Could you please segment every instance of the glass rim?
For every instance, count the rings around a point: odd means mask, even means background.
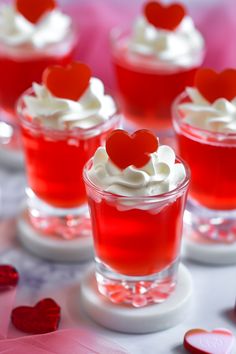
[[[178,107],[184,99],[189,98],[189,97],[186,91],[184,91],[178,95],[173,102],[171,109],[172,111],[172,118],[174,128],[176,125],[181,129],[182,127],[186,127],[191,129],[191,131],[199,134],[200,133],[204,134],[204,136],[213,137],[218,141],[216,142],[222,142],[228,138],[232,138],[236,139],[236,132],[223,133],[219,132],[214,132],[206,129],[195,127],[187,123],[183,122],[183,120],[180,116],[179,111],[179,107]]]
[[[191,174],[191,173],[190,169],[187,163],[181,157],[177,156],[176,156],[176,160],[181,163],[182,163],[186,172],[186,175],[183,181],[175,188],[170,191],[163,193],[155,195],[145,196],[147,195],[139,196],[125,196],[105,191],[100,187],[96,185],[89,179],[88,175],[89,167],[92,167],[91,166],[93,162],[93,157],[88,160],[85,165],[83,169],[83,178],[85,185],[86,185],[90,187],[94,190],[100,195],[106,197],[114,198],[119,199],[133,201],[133,200],[138,201],[149,201],[151,200],[156,202],[158,199],[163,202],[163,199],[168,199],[175,196],[180,193],[184,191],[188,186],[190,182]]]
[[[131,33],[132,29],[133,28],[128,25],[124,26],[114,26],[110,31],[110,36],[109,36],[112,49],[116,48],[115,43],[118,40],[124,35],[127,40],[128,35]],[[205,40],[202,35],[201,32],[199,32],[201,35],[203,39],[203,47],[201,48],[195,49],[189,52],[177,56],[174,58],[180,59],[190,53],[194,56],[194,55],[201,54],[201,61],[199,60],[201,62],[203,61],[206,53],[206,44]],[[157,59],[157,57],[153,55],[148,56],[146,55],[138,54],[141,56],[148,59],[153,59],[153,58]],[[173,64],[173,60],[168,60],[168,59],[164,61],[171,64]],[[193,66],[197,65],[195,62]],[[187,68],[192,66],[191,65],[187,67]]]
[[[75,127],[71,129],[58,129],[51,127],[45,126],[33,120],[31,121],[25,118],[25,112],[23,111],[24,99],[25,95],[33,95],[34,93],[33,87],[30,88],[23,92],[16,102],[16,111],[20,121],[20,125],[22,125],[28,128],[43,131],[49,133],[56,133],[61,135],[65,135],[73,133],[83,136],[92,135],[93,132],[97,131],[97,129],[106,127],[108,129],[114,124],[118,123],[121,119],[121,114],[118,110],[117,104],[115,113],[110,116],[104,121],[91,127],[87,128]]]

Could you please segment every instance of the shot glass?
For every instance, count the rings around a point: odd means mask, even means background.
[[[229,242],[236,241],[236,171],[234,163],[236,156],[236,133],[218,133],[194,127],[184,122],[184,112],[181,110],[180,105],[190,101],[186,93],[181,93],[173,104],[173,123],[177,138],[179,152],[188,164],[191,171],[191,182],[190,186],[189,199],[187,203],[185,219],[187,224],[199,235],[206,237],[217,242]]]
[[[21,129],[26,162],[26,172],[28,181],[27,198],[27,210],[29,222],[38,230],[43,234],[56,236],[60,238],[69,239],[83,235],[87,235],[90,223],[87,213],[87,201],[85,189],[82,176],[84,165],[94,153],[98,147],[103,144],[108,133],[119,126],[120,117],[118,113],[111,116],[104,122],[93,127],[85,129],[79,128],[74,128],[70,130],[60,130],[43,126],[35,120],[32,120],[27,114],[25,110],[24,96],[34,95],[32,88],[23,94],[18,102],[17,109],[20,120]]]
[[[173,62],[166,60],[164,63],[159,61],[154,55],[147,56],[135,53],[130,53],[128,49],[128,42],[131,35],[131,31],[127,29],[122,30],[118,29],[113,29],[111,36],[112,58],[117,86],[117,97],[121,110],[128,121],[139,127],[147,127],[156,129],[160,133],[167,134],[171,128],[171,106],[176,96],[182,92],[186,86],[191,86],[193,82],[196,71],[201,65],[203,61],[205,53],[205,49],[197,49],[196,53],[192,53],[193,60],[190,66],[173,65]],[[184,55],[176,59],[180,62],[184,62]]]
[[[70,63],[74,57],[75,47],[78,39],[74,28],[71,26],[70,30],[64,39],[57,43],[49,44],[41,48],[35,48],[31,46],[10,46],[0,41],[0,75],[1,79],[0,86],[0,147],[16,150],[20,149],[22,144],[20,134],[19,123],[15,109],[16,104],[18,99],[23,92],[31,86],[33,82],[41,83],[42,73],[47,67],[53,65],[66,65]]]
[[[126,303],[136,307],[144,306],[150,303],[162,303],[175,290],[179,260],[182,232],[182,220],[189,181],[189,169],[181,159],[177,158],[177,162],[182,161],[186,170],[186,176],[182,183],[175,189],[169,192],[155,196],[131,197],[116,195],[105,191],[97,187],[89,180],[88,173],[93,163],[91,159],[85,166],[83,175],[85,182],[92,225],[94,241],[97,287],[100,293],[115,303]]]

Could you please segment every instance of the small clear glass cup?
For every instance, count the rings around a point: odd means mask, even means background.
[[[85,182],[92,225],[94,241],[97,285],[99,292],[109,299],[114,303],[126,303],[136,307],[141,307],[151,303],[160,303],[166,300],[174,290],[176,285],[182,234],[182,220],[190,176],[188,168],[182,160],[177,157],[177,162],[183,162],[186,172],[186,176],[183,182],[175,189],[167,193],[155,196],[129,197],[112,194],[99,188],[90,181],[88,173],[92,166],[92,159],[85,165],[83,177]]]
[[[0,75],[1,79],[0,84],[0,147],[15,151],[20,150],[22,146],[19,123],[16,111],[16,104],[21,94],[31,86],[33,82],[41,82],[43,72],[48,66],[55,65],[68,65],[73,59],[78,41],[77,29],[72,25],[67,34],[60,42],[56,43],[48,44],[41,48],[36,48],[31,45],[10,46],[0,40]]]
[[[118,128],[120,123],[120,116],[117,112],[104,122],[88,129],[75,128],[68,130],[61,130],[45,127],[35,120],[32,120],[27,114],[25,108],[24,95],[34,95],[32,88],[23,93],[18,102],[17,110],[20,121],[21,130],[26,163],[26,172],[28,181],[27,196],[27,218],[31,225],[42,234],[56,237],[62,239],[70,239],[78,237],[90,235],[91,226],[87,208],[87,201],[85,188],[82,177],[84,164],[93,156],[97,148],[104,143],[108,134],[114,129]]]
[[[189,165],[191,172],[191,181],[189,194],[189,198],[186,209],[185,220],[195,234],[217,242],[236,242],[236,171],[234,161],[236,161],[236,133],[217,133],[191,126],[184,122],[184,112],[181,110],[180,105],[190,101],[185,91],[177,97],[173,105],[173,109],[172,113],[173,119],[173,124],[176,134],[178,149],[179,153]]]
[[[171,135],[172,130],[171,119],[171,106],[176,96],[182,92],[186,86],[192,86],[197,69],[201,66],[205,55],[205,48],[199,49],[191,53],[193,59],[191,64],[185,66],[181,65],[173,65],[173,62],[166,60],[165,63],[161,62],[153,55],[148,56],[135,53],[128,52],[128,42],[131,35],[131,30],[115,28],[111,33],[111,43],[112,59],[117,87],[117,99],[120,105],[120,109],[130,124],[140,128],[152,128],[158,131],[160,137]],[[186,56],[182,55],[177,58],[179,62],[184,62]]]

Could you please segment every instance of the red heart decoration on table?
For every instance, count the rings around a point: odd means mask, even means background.
[[[68,99],[76,101],[81,97],[88,87],[91,76],[91,71],[89,67],[85,64],[78,62],[73,62],[65,68],[58,66],[52,66],[46,69],[43,74],[43,82],[51,93],[55,96],[61,98]]]
[[[51,332],[57,330],[59,325],[60,317],[60,307],[53,299],[47,298],[38,302],[34,307],[24,306],[19,307],[15,308],[12,312],[12,317],[11,315],[12,322],[16,328],[24,332],[34,334],[41,334]]]
[[[137,131],[130,136],[127,132],[123,130],[117,129],[110,133],[106,141],[106,149],[107,153],[111,160],[115,165],[121,169],[124,169],[129,166],[133,165],[138,168],[144,166],[150,159],[150,154],[158,150],[158,139],[151,131],[143,129]]]
[[[16,0],[16,1],[15,5],[18,12],[23,16],[30,22],[33,23],[37,23],[40,18],[45,14],[51,11],[58,6],[55,0]]]
[[[0,291],[5,290],[9,288],[14,287],[17,285],[19,278],[19,274],[15,268],[13,266],[9,265],[0,265]]]
[[[190,353],[197,354],[227,354],[231,353],[231,351],[234,345],[234,336],[229,330],[225,329],[215,329],[210,332],[200,329],[192,329],[185,334],[184,339],[184,346]]]
[[[180,4],[177,3],[169,5],[165,5],[160,3],[161,2],[154,1],[150,1],[145,5],[144,10],[144,14],[149,23],[158,28],[171,31],[175,29],[181,22],[185,16],[186,12],[185,8]]]
[[[212,104],[216,99],[220,98],[224,98],[230,101],[236,97],[236,70],[232,69],[228,69],[218,73],[211,69],[199,69],[196,74],[194,84],[201,94],[206,99]]]

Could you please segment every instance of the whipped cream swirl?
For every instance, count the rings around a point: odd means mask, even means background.
[[[160,62],[159,64],[173,65],[187,67],[198,64],[202,61],[204,44],[203,37],[195,27],[193,21],[189,16],[185,16],[179,25],[174,31],[170,31],[156,28],[146,20],[145,16],[141,16],[136,20],[128,46],[130,52],[140,54],[144,56],[151,56]]]
[[[54,96],[50,92],[44,85],[40,85],[36,83],[33,84],[33,88],[35,96],[31,95],[23,97],[26,107],[26,111],[29,116],[39,122],[44,126],[62,130],[67,129],[72,129],[75,127],[86,129],[93,127],[105,121],[113,115],[116,111],[116,106],[114,100],[109,96],[104,94],[104,85],[98,78],[91,78],[88,88],[78,101],[60,98]]]
[[[29,21],[17,11],[13,5],[5,5],[0,8],[0,41],[10,46],[30,45],[36,48],[41,48],[49,44],[60,42],[69,32],[71,25],[71,21],[70,17],[62,13],[57,9],[46,13],[38,22],[34,24]]]
[[[222,98],[217,99],[212,103],[208,102],[200,93],[196,88],[187,88],[186,91],[188,95],[192,102],[187,103],[179,104],[179,108],[184,114],[184,122],[194,127],[218,133],[236,133],[236,97],[231,101],[226,100],[228,99]]]
[[[175,163],[175,153],[169,146],[163,145],[159,147],[157,152],[152,153],[149,161],[143,168],[137,168],[133,166],[130,166],[123,170],[120,169],[114,165],[107,154],[105,147],[99,147],[96,152],[93,158],[93,164],[91,168],[88,172],[88,177],[93,183],[104,191],[113,193],[118,195],[131,197],[148,196],[153,196],[165,193],[174,189],[183,181],[186,175],[185,169],[182,163]]]

